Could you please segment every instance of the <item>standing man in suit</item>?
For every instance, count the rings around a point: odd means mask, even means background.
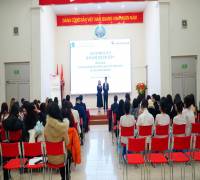
[[[107,82],[107,77],[105,77],[105,82],[103,84],[104,98],[104,110],[107,110],[108,108],[108,98],[109,84]]]

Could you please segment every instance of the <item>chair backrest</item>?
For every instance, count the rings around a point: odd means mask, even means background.
[[[129,138],[128,141],[128,151],[139,152],[145,151],[146,147],[146,138]]]
[[[2,142],[7,140],[8,139],[8,135],[4,128],[2,126],[1,128],[1,140]]]
[[[194,148],[199,149],[200,149],[200,135],[196,135],[198,136],[195,136],[195,143]]]
[[[155,134],[156,135],[169,135],[169,125],[156,125]]]
[[[19,130],[15,131],[8,131],[8,140],[11,142],[16,142],[20,140],[22,136],[22,130]]]
[[[175,124],[173,124],[173,134],[176,135],[185,134],[186,132],[186,125],[184,124],[179,124],[181,125]]]
[[[121,130],[121,136],[130,137],[130,136],[134,136],[134,128],[135,126],[126,127],[120,126]]]
[[[46,142],[46,151],[47,155],[53,155],[51,156],[58,155],[63,155],[65,154],[65,150],[64,143],[63,141],[61,142]]]
[[[17,143],[1,143],[1,149],[2,157],[7,158],[12,158],[20,156],[20,151],[19,147],[20,149],[19,143],[15,142]]]
[[[152,125],[148,125],[146,126],[139,126],[138,132],[139,136],[151,136],[152,134]]]
[[[173,149],[178,150],[187,150],[191,149],[191,136],[178,137],[174,136],[173,139]]]
[[[163,152],[168,150],[169,148],[169,137],[159,137],[161,138],[157,137],[153,137],[151,141],[150,148],[151,151],[156,151]]]
[[[191,133],[196,134],[200,134],[200,123],[192,123],[192,128]]]
[[[40,142],[32,143],[24,142],[23,145],[23,155],[26,157],[31,157],[42,156],[43,154],[42,147],[42,143]]]

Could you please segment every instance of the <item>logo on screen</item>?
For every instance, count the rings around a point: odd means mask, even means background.
[[[71,48],[74,48],[75,46],[75,42],[72,42],[71,44]]]
[[[106,35],[106,31],[104,27],[100,25],[96,27],[95,30],[95,34],[97,38],[102,38]]]

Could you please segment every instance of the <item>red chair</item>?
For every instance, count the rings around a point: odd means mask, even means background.
[[[37,163],[33,165],[28,163],[28,164],[24,167],[31,171],[31,180],[32,178],[32,170],[35,169],[43,169],[43,179],[45,179],[45,174],[44,170],[45,166],[45,162],[43,152],[43,148],[41,142],[31,143],[24,142],[23,145],[23,157],[27,157],[31,158],[36,157],[42,157],[42,161]]]
[[[117,117],[116,113],[112,113],[112,126],[111,124],[112,130],[112,142],[114,145],[114,138],[115,130],[117,132],[117,136],[118,138],[119,124],[117,122],[116,116]]]
[[[161,164],[161,175],[162,179],[165,179],[165,167],[163,165],[167,163],[168,163],[168,161],[166,157],[166,153],[169,149],[169,139],[168,137],[164,137],[158,138],[160,137],[156,137],[152,138],[150,146],[150,152],[148,156],[148,161],[153,164]],[[164,135],[166,134],[161,133],[160,135]],[[163,177],[163,173],[164,171],[164,175]]]
[[[169,134],[169,125],[156,125],[155,130],[155,135],[160,136],[166,135],[167,137]]]
[[[145,136],[146,137],[147,136],[151,136],[152,134],[152,125],[149,125],[145,126],[139,126],[138,133],[139,136]]]
[[[1,130],[1,141],[4,142],[8,142],[8,135],[4,128],[2,126],[0,132]]]
[[[192,123],[192,127],[191,132],[193,134],[200,134],[200,123]]]
[[[120,137],[126,137],[126,138],[130,137],[134,137],[134,134],[135,126],[126,127],[120,126]],[[126,144],[125,144],[121,142],[120,142],[122,146],[126,146]]]
[[[51,180],[52,178],[52,169],[58,169],[64,167],[65,167],[65,172],[66,170],[67,161],[66,150],[65,144],[62,140],[62,142],[46,142],[46,153],[47,157],[50,156],[54,156],[63,155],[64,157],[64,162],[60,164],[56,165],[52,164],[48,162],[46,164],[49,169],[51,169],[50,178]],[[65,178],[66,180],[66,177]]]
[[[126,163],[126,176],[128,179],[128,164],[135,165],[144,165],[144,168],[145,166],[145,155],[144,153],[146,149],[146,139],[144,138],[129,138],[128,141],[128,146],[127,151],[126,158],[124,158]],[[141,167],[141,180],[143,176],[142,166]],[[145,177],[145,168],[144,169],[144,179]],[[130,153],[131,152],[133,153]]]
[[[179,124],[181,125],[175,124],[173,124],[173,135],[176,135],[174,136],[179,135],[185,135],[186,133],[186,125],[184,124]]]
[[[27,161],[27,159],[26,158],[22,158],[21,156],[21,152],[20,145],[19,143],[1,143],[1,148],[2,158],[9,159],[9,160],[4,163],[3,166],[4,169],[9,171],[11,170],[23,168],[25,164]],[[20,175],[20,180],[21,178],[21,173]]]
[[[172,180],[173,178],[173,163],[186,163],[190,161],[190,156],[188,156],[188,153],[184,153],[183,151],[190,151],[191,149],[191,136],[179,137],[174,136],[172,139],[172,143],[173,145],[171,149],[171,151],[169,156],[169,160],[172,164],[172,171],[170,172],[172,172],[171,176],[172,174]],[[183,179],[182,174],[182,166],[181,169],[181,179]],[[184,167],[184,180],[185,178],[185,165]],[[174,152],[174,150],[179,151],[181,152]]]
[[[8,131],[8,138],[9,142],[17,142],[21,140],[22,134],[22,130],[19,130],[15,131]]]

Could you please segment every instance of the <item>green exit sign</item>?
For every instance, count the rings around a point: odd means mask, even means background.
[[[14,70],[14,72],[12,72],[16,75],[19,75],[20,73],[20,71],[18,70]]]
[[[181,67],[183,69],[187,69],[188,68],[188,64],[182,64]]]

